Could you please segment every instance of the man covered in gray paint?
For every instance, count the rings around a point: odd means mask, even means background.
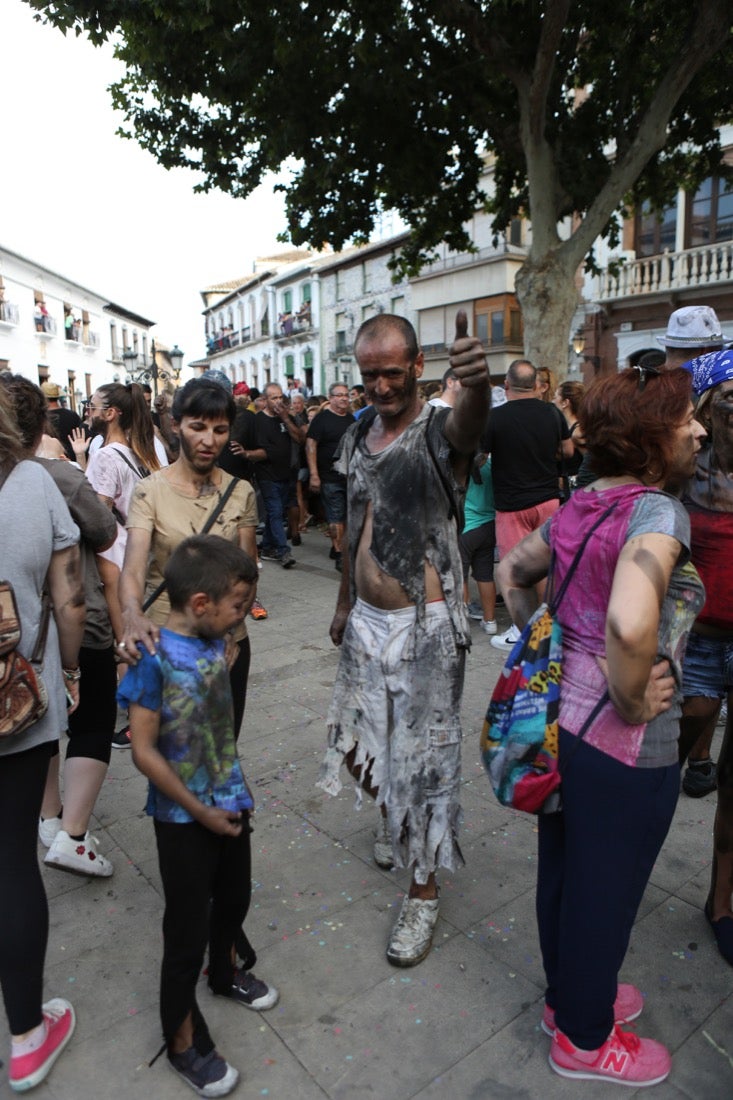
[[[463,860],[456,840],[460,818],[460,709],[466,652],[471,640],[462,600],[462,572],[457,536],[458,498],[490,407],[490,383],[481,342],[466,335],[466,315],[460,311],[450,364],[462,386],[453,408],[422,407],[416,387],[424,366],[413,327],[400,316],[381,314],[366,320],[356,335],[355,353],[371,408],[344,436],[335,467],[348,478],[347,535],[339,596],[330,634],[342,652],[328,719],[329,745],[318,785],[331,794],[339,793],[341,762],[381,808],[382,824],[375,847],[375,859],[381,867],[412,867],[412,882],[389,940],[387,959],[396,966],[415,966],[429,953],[438,913],[437,866],[453,870]]]

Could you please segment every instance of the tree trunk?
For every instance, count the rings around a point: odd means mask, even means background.
[[[529,255],[516,276],[515,287],[522,313],[524,333],[524,349],[526,357],[537,367],[550,368],[561,381],[568,372],[572,317],[579,303],[579,293],[575,284],[575,269],[559,259],[557,252],[551,252],[538,260]]]

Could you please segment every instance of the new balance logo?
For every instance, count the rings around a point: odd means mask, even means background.
[[[629,1053],[620,1051],[609,1050],[603,1059],[600,1067],[604,1072],[619,1074],[623,1074],[629,1058]]]

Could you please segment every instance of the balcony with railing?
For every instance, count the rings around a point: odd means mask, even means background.
[[[611,301],[642,295],[665,294],[669,292],[705,288],[733,282],[733,240],[676,252],[666,252],[660,255],[623,261],[615,273],[605,270],[597,279],[597,297],[598,302]]]
[[[444,272],[477,265],[482,262],[495,261],[502,259],[515,259],[517,263],[521,263],[528,248],[522,244],[515,244],[508,240],[505,234],[500,234],[496,242],[478,249],[474,252],[454,252],[446,248],[445,252],[436,259],[424,267],[414,281],[420,281]]]
[[[19,307],[15,304],[3,301],[0,304],[0,325],[7,327],[16,327],[19,323]]]
[[[253,339],[251,325],[245,325],[240,329],[226,326],[222,329],[211,333],[206,337],[207,355],[215,355],[220,352],[235,348],[248,343]]]
[[[39,338],[55,337],[57,333],[57,327],[56,320],[48,314],[36,316],[34,322],[36,334]]]
[[[67,347],[76,349],[82,345],[82,328],[79,322],[74,321],[72,317],[70,324],[66,319],[64,325],[64,334]]]
[[[279,340],[288,340],[312,330],[311,308],[310,303],[306,301],[296,313],[284,312],[279,315],[276,337]]]
[[[86,351],[96,351],[100,346],[100,337],[98,333],[91,329],[87,328],[82,335],[82,345]]]

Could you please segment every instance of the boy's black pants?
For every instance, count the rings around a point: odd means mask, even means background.
[[[215,993],[229,994],[233,979],[232,948],[241,933],[241,927],[249,907],[251,894],[251,858],[248,814],[243,814],[241,834],[237,837],[220,836],[195,822],[182,824],[154,821],[165,900],[163,926],[164,948],[161,976],[160,1010],[164,1039],[169,1044],[189,1013],[193,1015],[194,1045],[200,1054],[206,1055],[215,1047],[196,1001],[195,990],[203,964],[207,942],[209,947],[209,985]]]

